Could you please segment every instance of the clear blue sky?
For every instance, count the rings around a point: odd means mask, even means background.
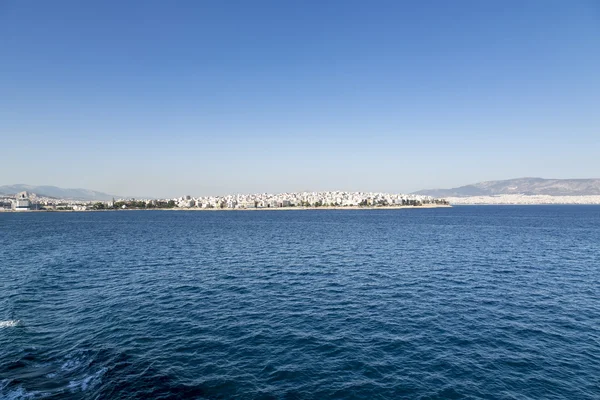
[[[89,188],[117,194],[163,196],[335,189],[407,192],[425,188],[455,186],[479,181],[527,176],[562,178],[600,177],[600,1],[219,1],[42,1],[0,0],[0,184],[25,183]]]

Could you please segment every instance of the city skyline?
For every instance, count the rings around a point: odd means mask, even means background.
[[[202,194],[186,193],[172,194],[160,197],[135,194],[126,195],[122,194],[107,193],[83,188],[64,188],[47,185],[36,186],[23,184],[5,185],[0,185],[0,196],[8,198],[22,192],[27,192],[43,198],[54,199],[71,199],[89,201],[99,200],[104,201],[118,199],[173,199],[187,197],[199,198],[204,197],[215,197],[269,195],[286,195],[294,193],[341,192],[396,195],[423,195],[435,198],[473,198],[475,201],[477,197],[492,198],[496,196],[507,196],[512,199],[516,196],[524,196],[532,200],[536,196],[555,198],[553,202],[559,202],[571,197],[575,202],[589,202],[592,197],[594,203],[600,201],[600,178],[576,179],[548,179],[536,177],[523,177],[506,180],[484,181],[452,188],[430,188],[412,192],[399,191],[395,192],[369,191],[360,190],[352,191],[335,189],[317,191],[308,189],[282,192],[268,192],[264,191],[250,192],[208,193]]]
[[[594,178],[600,170],[600,119],[596,111],[600,102],[600,8],[595,1],[557,2],[534,1],[487,4],[475,2],[401,4],[394,2],[305,2],[294,4],[270,2],[215,4],[180,2],[176,7],[149,1],[142,6],[110,1],[94,4],[63,1],[36,5],[11,1],[0,4],[0,123],[2,168],[0,183],[86,188],[121,195],[164,197],[185,194],[196,195],[333,190],[408,193],[424,189],[454,187],[482,181],[528,176],[559,178]]]

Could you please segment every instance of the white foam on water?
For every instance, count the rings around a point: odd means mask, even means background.
[[[92,359],[88,356],[82,351],[76,351],[63,358],[64,362],[62,364],[60,368],[61,371],[72,372],[82,367],[87,367],[92,363]]]
[[[76,369],[82,364],[82,360],[75,358],[74,359],[70,359],[63,363],[61,367],[62,372],[63,371],[70,372]]]
[[[6,320],[4,321],[0,321],[0,328],[5,328],[18,326],[21,322],[20,320]]]
[[[102,377],[107,370],[105,367],[92,374],[86,376],[79,380],[74,380],[69,382],[68,388],[73,392],[80,391],[85,391],[95,386],[100,382]]]

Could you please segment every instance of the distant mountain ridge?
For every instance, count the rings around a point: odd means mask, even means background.
[[[34,193],[38,196],[45,197],[51,197],[61,199],[65,199],[87,201],[95,201],[93,200],[104,201],[110,200],[113,198],[119,198],[119,196],[115,196],[101,192],[90,190],[77,188],[73,189],[66,189],[53,186],[35,186],[23,184],[10,185],[0,186],[0,194],[7,195],[13,195],[20,192],[25,191],[30,193]]]
[[[600,179],[554,179],[532,178],[518,178],[516,179],[502,180],[481,182],[474,184],[448,189],[433,189],[417,191],[413,194],[427,195],[435,197],[459,197],[482,196],[489,196],[507,194],[539,195],[562,196],[577,196],[600,195]]]

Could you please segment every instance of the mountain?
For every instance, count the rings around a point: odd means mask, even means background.
[[[109,200],[120,197],[96,191],[84,189],[66,189],[53,186],[34,186],[22,184],[17,184],[11,185],[0,186],[0,194],[9,195],[13,195],[19,192],[26,191],[30,193],[34,193],[38,196],[45,197],[51,197],[61,199],[67,199],[87,201],[99,200],[97,201]]]
[[[427,195],[435,197],[458,197],[481,196],[488,196],[506,194],[540,195],[561,196],[569,196],[600,195],[600,179],[554,179],[532,178],[519,178],[515,179],[482,182],[450,189],[441,189],[421,190],[413,194]]]

